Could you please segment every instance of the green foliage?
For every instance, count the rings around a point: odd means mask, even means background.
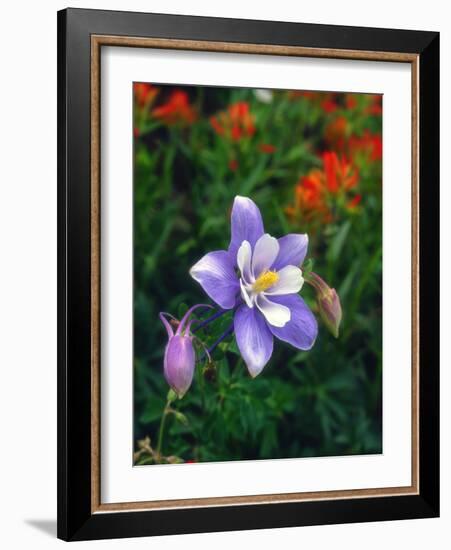
[[[293,97],[287,92],[275,92],[270,104],[259,101],[252,90],[204,88],[185,88],[198,115],[196,123],[169,125],[153,120],[150,114],[136,117],[140,137],[135,140],[134,223],[134,388],[136,464],[154,463],[156,454],[147,435],[156,443],[168,389],[163,374],[163,357],[167,336],[157,314],[165,310],[180,318],[190,305],[207,301],[201,289],[189,276],[189,268],[208,251],[227,248],[230,235],[229,218],[232,201],[237,194],[250,196],[260,207],[268,233],[279,236],[292,232],[309,233],[309,269],[313,269],[338,291],[344,312],[338,341],[322,326],[313,350],[303,353],[277,341],[271,361],[257,378],[251,380],[232,336],[217,346],[210,364],[206,357],[197,364],[194,383],[183,399],[172,401],[166,420],[162,453],[168,461],[211,461],[381,453],[382,361],[382,234],[381,162],[357,153],[354,160],[360,176],[357,191],[363,198],[356,209],[348,208],[345,193],[328,205],[333,214],[328,220],[287,216],[287,207],[293,203],[298,179],[323,166],[318,154],[333,147],[326,139],[328,125],[339,116],[346,117],[348,134],[363,136],[365,131],[381,132],[381,117],[365,112],[373,100],[371,96],[358,95],[354,109],[346,109],[344,96],[336,95],[337,110],[328,114],[321,106],[321,94],[314,100],[304,97]],[[255,133],[235,142],[215,133],[208,119],[237,101],[246,101],[254,118]],[[233,322],[230,312],[202,331],[202,340],[209,346]],[[306,285],[300,293],[315,312],[314,291]],[[173,87],[161,87],[157,101],[164,102]],[[272,153],[263,152],[260,144],[272,144]],[[195,342],[199,358],[204,348]]]

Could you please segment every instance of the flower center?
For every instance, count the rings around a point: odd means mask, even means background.
[[[279,276],[276,272],[272,271],[265,271],[258,277],[253,285],[253,291],[257,293],[265,291],[273,285],[279,280]]]

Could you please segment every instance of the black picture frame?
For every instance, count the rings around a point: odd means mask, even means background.
[[[439,77],[439,33],[431,32],[336,26],[77,9],[58,11],[58,537],[65,540],[79,540],[204,532],[435,517],[439,515]],[[92,472],[91,409],[91,204],[91,35],[105,35],[288,46],[342,50],[409,53],[417,55],[419,64],[418,96],[419,100],[419,304],[419,493],[415,495],[391,496],[179,509],[128,511],[93,513],[91,503]]]

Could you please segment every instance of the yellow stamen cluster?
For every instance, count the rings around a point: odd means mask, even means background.
[[[259,276],[253,285],[253,291],[257,293],[261,292],[266,290],[275,284],[279,280],[279,276],[276,272],[272,271],[265,271]]]

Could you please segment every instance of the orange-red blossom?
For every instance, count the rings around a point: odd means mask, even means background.
[[[271,154],[277,151],[277,147],[272,144],[268,143],[261,143],[260,142],[259,147],[260,152],[267,154]]]
[[[228,109],[217,114],[218,115],[210,117],[210,123],[212,127],[218,135],[223,136],[234,141],[238,141],[243,138],[253,136],[255,132],[254,117],[250,111],[249,104],[246,102],[236,102],[228,107]]]
[[[135,98],[137,103],[140,107],[144,107],[151,104],[159,93],[159,89],[153,85],[148,83],[144,83],[136,82],[133,87],[134,91]]]
[[[324,186],[324,173],[318,169],[314,169],[306,176],[302,176],[299,180],[295,187],[294,204],[290,205],[286,208],[286,213],[291,220],[301,219],[306,222],[309,222],[317,219],[323,222],[328,222],[332,220],[332,215],[325,199]]]
[[[363,157],[366,161],[380,161],[382,158],[382,137],[380,133],[372,133],[367,129],[360,135],[353,134],[349,136],[349,125],[347,119],[343,116],[339,116],[326,126],[325,133],[325,139],[329,146],[342,153],[346,153],[348,157],[354,160],[359,156]]]
[[[152,114],[154,117],[169,125],[184,124],[191,124],[196,120],[197,116],[196,112],[190,103],[188,95],[184,90],[174,90],[171,94],[167,102],[153,109]]]
[[[325,177],[325,182],[327,189],[330,193],[336,194],[342,191],[347,191],[355,187],[358,182],[358,173],[351,161],[348,161],[344,155],[340,157],[334,152],[325,152],[323,155],[323,166]]]
[[[307,175],[300,178],[295,188],[295,197],[294,204],[287,207],[286,212],[289,217],[293,219],[300,218],[308,222],[314,219],[326,223],[332,221],[333,215],[330,202],[333,197],[344,197],[346,208],[350,210],[355,210],[361,200],[361,196],[357,194],[348,200],[348,194],[357,186],[359,177],[357,170],[351,161],[347,160],[344,155],[339,156],[334,152],[328,152],[322,154],[323,169],[313,169]]]
[[[382,138],[380,134],[373,134],[366,130],[362,136],[350,136],[348,146],[350,155],[354,158],[358,155],[362,155],[372,161],[380,161],[382,158]]]

